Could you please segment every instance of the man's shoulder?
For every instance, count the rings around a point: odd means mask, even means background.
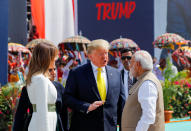
[[[76,73],[74,74],[78,73],[76,74],[83,73],[85,71],[87,71],[90,67],[91,69],[91,67],[90,63],[89,63],[75,67],[70,70],[71,73]]]
[[[121,74],[121,70],[115,68],[108,65],[106,67],[108,71],[110,71]]]
[[[75,67],[71,70],[76,71],[77,71],[88,68],[90,65],[90,63],[86,63],[88,64],[85,64]]]

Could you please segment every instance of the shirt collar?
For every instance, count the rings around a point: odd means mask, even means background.
[[[163,72],[164,71],[166,67],[162,69],[160,66],[159,69],[160,70]]]
[[[124,68],[124,72],[127,74],[129,71]]]
[[[94,72],[97,72],[97,68],[99,68],[91,62],[92,67]],[[105,66],[100,68],[102,69],[102,72],[105,72]]]

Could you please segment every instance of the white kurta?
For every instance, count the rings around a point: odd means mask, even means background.
[[[142,111],[142,115],[139,121],[138,122],[136,129],[136,131],[147,131],[150,125],[153,124],[154,124],[156,115],[156,104],[158,97],[158,93],[156,85],[151,81],[147,80],[145,81],[144,81],[139,89],[138,96],[138,100],[141,105]]]
[[[32,77],[31,82],[32,83],[28,86],[27,87],[28,94],[30,101],[32,104],[36,104],[36,112],[33,112],[31,121],[30,122],[28,129],[28,131],[54,131],[56,130],[57,116],[56,112],[48,112],[48,104],[55,104],[56,102],[57,96],[57,92],[55,87],[50,80],[43,75],[44,74],[40,74]]]

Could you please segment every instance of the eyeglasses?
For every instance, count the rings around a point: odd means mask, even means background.
[[[131,60],[131,56],[122,56],[121,59],[123,60],[128,59],[126,60]]]
[[[55,72],[56,68],[51,68],[47,70],[49,70],[49,72],[52,72],[54,70]]]

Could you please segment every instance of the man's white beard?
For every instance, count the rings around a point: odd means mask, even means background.
[[[134,65],[131,69],[130,67],[129,75],[130,79],[133,79],[134,69],[135,71],[134,67]]]

